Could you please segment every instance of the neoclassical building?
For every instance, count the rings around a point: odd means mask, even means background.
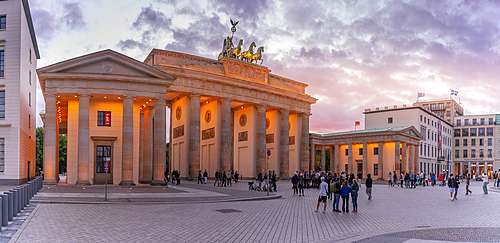
[[[112,184],[131,185],[141,183],[162,184],[166,163],[166,112],[170,111],[170,170],[179,170],[183,177],[196,177],[199,170],[207,170],[212,177],[217,169],[238,171],[245,178],[255,177],[259,171],[264,171],[267,165],[266,150],[272,150],[268,165],[283,178],[289,177],[295,170],[307,170],[309,166],[309,125],[310,107],[317,100],[305,93],[306,84],[273,74],[267,67],[226,57],[219,61],[183,53],[153,49],[143,63],[114,51],[106,50],[78,57],[48,66],[37,70],[46,104],[45,114],[44,161],[45,184],[56,183],[58,163],[58,134],[67,134],[67,183],[81,185],[103,183],[106,170]]]

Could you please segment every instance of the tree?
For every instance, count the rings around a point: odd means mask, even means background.
[[[165,167],[166,171],[170,171],[169,168],[170,170],[169,165],[169,143],[166,143],[166,165]]]
[[[44,129],[43,127],[39,127],[37,128],[36,129],[36,166],[37,166],[41,169],[39,170],[43,170],[43,145],[44,133]]]
[[[65,135],[59,135],[59,173],[67,172],[67,136]]]

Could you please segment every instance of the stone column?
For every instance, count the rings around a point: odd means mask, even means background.
[[[339,159],[340,151],[339,153],[340,147],[340,145],[336,144],[334,146],[334,160],[333,164],[334,162],[334,167],[335,171],[333,172],[341,173],[342,171],[343,170],[339,169]]]
[[[366,177],[368,173],[368,158],[367,154],[368,156],[367,147],[367,142],[364,142],[363,145],[363,178],[367,178]]]
[[[232,138],[231,117],[231,100],[227,99],[221,99],[221,105],[222,109],[221,116],[221,131],[220,162],[220,167],[223,171],[227,171],[231,169],[231,142]]]
[[[134,137],[133,130],[133,104],[134,96],[124,95],[122,99],[123,101],[123,109],[122,132],[122,179],[119,185],[135,185],[133,179],[133,149],[134,145],[133,141]]]
[[[476,179],[479,175],[479,162],[476,162]]]
[[[142,183],[144,177],[143,168],[143,161],[144,163],[143,156],[143,152],[144,138],[143,140],[144,134],[144,113],[142,109],[141,108],[140,117],[140,122],[139,141],[139,182]]]
[[[325,158],[326,156],[325,145],[321,145],[321,169],[319,170],[324,171],[325,171],[326,160]]]
[[[401,142],[397,141],[395,143],[395,168],[396,168],[400,165],[401,161],[400,154],[400,143]],[[402,173],[404,169],[402,165],[400,168],[400,173]]]
[[[262,172],[264,174],[267,165],[266,160],[266,106],[260,105],[259,105],[257,107],[257,132],[256,155],[257,159],[256,170],[257,173]]]
[[[468,165],[468,173],[471,177],[472,176],[471,163],[469,160]]]
[[[281,121],[280,144],[280,176],[282,179],[286,179],[290,177],[289,168],[289,124],[290,126],[289,119],[289,110],[282,109],[280,112],[281,112]]]
[[[44,135],[43,161],[44,184],[51,185],[57,184],[56,178],[58,173],[56,170],[56,162],[57,160],[56,155],[56,151],[57,147],[56,140],[57,133],[56,129],[57,125],[56,102],[56,94],[45,94],[45,101],[46,105],[45,112]]]
[[[190,95],[190,109],[189,132],[189,177],[196,178],[198,173],[200,169],[200,95],[196,94],[192,94],[194,95]]]
[[[139,183],[146,184],[150,184],[152,181],[153,175],[152,177],[153,153],[153,116],[154,112],[151,107],[144,107],[144,124],[143,141],[144,139],[143,146],[143,168],[142,166],[143,176],[142,181]]]
[[[410,169],[408,165],[409,165],[408,163],[409,159],[408,158],[407,143],[405,142],[401,142],[402,146],[402,156],[401,154],[402,162],[402,169],[403,167],[405,172],[409,172]]]
[[[79,106],[78,129],[78,177],[76,185],[90,185],[89,176],[89,102],[90,96],[87,94],[78,94],[79,102]]]
[[[310,147],[311,153],[310,158],[311,156],[310,165],[310,169],[308,170],[312,170],[315,171],[316,169],[316,159],[315,161],[316,155],[316,146],[315,144],[311,144]]]
[[[333,173],[335,173],[336,169],[335,171],[334,160],[334,146],[330,145],[330,162],[329,160],[330,166],[330,171]]]
[[[488,175],[488,163],[486,162],[484,162],[484,174],[485,172],[487,177]]]
[[[152,174],[153,178],[152,185],[159,185],[164,184],[164,177],[166,158],[166,105],[165,94],[160,94],[155,99],[154,121],[153,148],[153,167]]]
[[[460,166],[459,175],[462,176],[463,174],[463,165],[464,167],[463,162],[460,162]]]
[[[416,174],[420,173],[416,170],[418,166],[417,166],[415,161],[414,146],[410,144],[407,144],[407,146],[409,150],[408,166],[410,171],[412,171]]]
[[[417,171],[422,169],[419,167],[420,163],[420,159],[419,146],[421,146],[417,143],[414,148],[415,152],[415,159],[416,167],[417,167],[416,169]]]
[[[383,142],[379,142],[378,145],[378,180],[384,180],[385,173],[384,170],[384,164],[383,153],[384,155],[383,144],[384,144]],[[388,170],[390,171],[389,167]]]
[[[302,121],[301,134],[301,147],[300,145],[301,153],[300,170],[302,171],[307,170],[309,163],[310,159],[309,155],[309,114],[301,114]]]
[[[349,143],[348,146],[348,173],[351,174],[355,174],[354,169],[353,162],[353,158],[352,143]]]

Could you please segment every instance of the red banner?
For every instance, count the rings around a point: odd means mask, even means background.
[[[111,112],[104,112],[104,126],[111,126]]]

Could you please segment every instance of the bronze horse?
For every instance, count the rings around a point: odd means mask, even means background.
[[[263,63],[262,54],[263,51],[264,53],[264,47],[262,46],[258,48],[257,53],[252,55],[250,59],[251,64],[255,59],[256,64],[258,60],[261,60],[261,64]]]
[[[256,45],[255,42],[252,42],[250,46],[248,51],[243,52],[240,57],[241,60],[250,62],[251,60],[251,58],[253,54],[253,48],[257,46]]]
[[[243,39],[240,39],[239,43],[238,43],[237,47],[233,48],[230,49],[229,53],[229,57],[234,58],[238,58],[241,52],[242,47],[243,43]]]

